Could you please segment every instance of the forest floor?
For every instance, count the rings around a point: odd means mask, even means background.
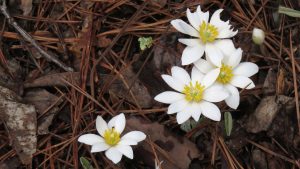
[[[0,19],[0,169],[35,168],[60,169],[83,168],[80,160],[83,156],[94,169],[154,169],[154,161],[162,161],[161,169],[208,169],[212,168],[229,169],[291,169],[300,168],[300,116],[298,98],[298,83],[300,83],[300,28],[299,19],[278,13],[279,5],[300,10],[300,2],[292,0],[272,1],[266,0],[112,0],[26,0],[9,0],[6,11],[1,10]],[[160,74],[169,74],[171,66],[181,66],[181,55],[185,45],[178,42],[178,38],[187,37],[170,26],[170,21],[179,18],[187,21],[185,9],[195,10],[199,4],[203,11],[212,13],[218,9],[223,8],[222,19],[230,22],[238,33],[233,39],[235,46],[243,49],[243,61],[255,62],[259,67],[259,72],[251,78],[257,87],[250,90],[242,90],[240,104],[237,110],[230,109],[223,101],[218,105],[222,112],[222,120],[218,123],[202,117],[198,123],[189,121],[183,125],[177,125],[176,116],[166,114],[167,105],[156,102],[153,98],[159,93],[170,89],[162,79]],[[90,153],[91,147],[78,142],[78,136],[88,133],[96,133],[95,121],[98,114],[107,120],[120,113],[126,114],[126,131],[135,130],[143,131],[147,136],[146,140],[134,147],[134,160],[123,157],[120,163],[114,164],[105,157],[104,153]],[[264,43],[260,46],[252,43],[252,31],[254,27],[264,30],[266,35]],[[233,127],[230,136],[225,133],[224,112],[230,112],[233,119]],[[153,37],[152,46],[144,50],[140,50],[139,37]],[[9,12],[11,18],[4,16],[5,12]],[[188,71],[193,66],[183,66]],[[13,26],[13,19],[20,27]],[[25,33],[19,34],[23,28]]]

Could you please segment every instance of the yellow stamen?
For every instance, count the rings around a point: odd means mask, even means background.
[[[203,43],[209,42],[213,42],[217,37],[219,33],[216,27],[215,26],[210,24],[211,23],[206,23],[204,20],[200,26],[199,31],[200,39],[201,39]]]
[[[232,70],[233,71],[231,66],[226,65],[222,63],[222,68],[221,66],[219,77],[218,75],[217,81],[223,84],[226,84],[230,82],[233,76]]]
[[[113,128],[111,129],[107,129],[104,133],[104,139],[107,144],[111,146],[113,146],[117,144],[120,140],[120,133],[118,132]]]
[[[201,101],[203,97],[203,93],[205,88],[205,86],[201,85],[197,80],[194,86],[191,81],[189,85],[185,85],[183,92],[185,95],[185,99],[190,102],[199,102]]]

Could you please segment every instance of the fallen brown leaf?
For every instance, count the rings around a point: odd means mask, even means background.
[[[39,119],[38,120],[38,128],[37,133],[40,135],[49,133],[48,128],[52,123],[52,120],[55,115],[59,110],[59,106],[55,106],[59,104],[63,101],[56,96],[43,89],[35,89],[37,90],[32,90],[26,93],[24,99],[25,102],[34,105],[39,115],[44,115]]]
[[[27,88],[39,87],[56,86],[68,86],[68,84],[64,81],[66,80],[72,82],[73,82],[78,85],[80,81],[80,73],[78,72],[65,72],[63,73],[57,73],[46,75],[29,82],[25,82],[24,87]]]
[[[187,169],[191,162],[191,160],[200,156],[198,149],[195,144],[191,142],[186,138],[182,137],[178,137],[173,134],[167,130],[164,126],[156,122],[152,123],[139,118],[131,117],[127,119],[128,128],[132,130],[139,130],[145,133],[148,137],[148,139],[157,145],[155,149],[159,159],[164,162],[161,164],[163,169]],[[154,164],[154,158],[150,144],[145,144],[145,141],[141,148],[137,152],[136,158],[139,158],[152,167]]]
[[[248,132],[257,133],[263,131],[267,131],[273,120],[281,108],[286,104],[294,100],[294,98],[289,97],[282,95],[278,95],[280,96],[268,96],[262,99],[260,103],[253,114],[251,114],[246,123],[246,129]]]

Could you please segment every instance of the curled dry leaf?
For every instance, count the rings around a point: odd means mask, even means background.
[[[39,115],[43,115],[42,117],[38,119],[38,128],[37,133],[40,135],[47,134],[49,133],[48,128],[52,123],[53,118],[59,110],[58,104],[62,103],[62,100],[61,100],[56,96],[43,89],[38,89],[27,92],[25,95],[24,100],[27,103],[34,105]]]
[[[11,142],[13,147],[19,156],[23,164],[30,164],[32,160],[32,154],[36,152],[37,139],[36,134],[36,114],[35,107],[31,105],[24,104],[20,102],[21,99],[12,91],[4,87],[0,86],[0,118],[3,119],[7,127]]]
[[[200,156],[198,149],[195,144],[191,142],[187,139],[183,137],[178,137],[172,134],[162,125],[156,122],[155,123],[151,123],[139,118],[131,117],[127,118],[127,122],[129,130],[139,130],[145,133],[151,141],[152,141],[157,145],[156,152],[160,160],[165,161],[161,164],[163,169],[187,169],[191,162],[191,160]],[[153,166],[154,162],[153,152],[151,146],[145,142],[140,149],[136,151],[135,158],[141,158],[146,163],[151,166]]]
[[[268,96],[262,99],[260,103],[253,114],[251,114],[246,123],[246,129],[248,132],[257,133],[263,131],[267,131],[269,127],[272,123],[275,117],[281,108],[283,108],[287,103],[292,102],[293,102],[294,98],[289,97],[282,95],[278,95],[280,96]]]

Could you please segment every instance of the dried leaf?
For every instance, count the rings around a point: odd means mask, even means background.
[[[21,103],[20,101],[21,99],[12,91],[4,87],[0,86],[0,118],[3,119],[6,124],[9,134],[11,143],[19,156],[23,164],[30,164],[32,160],[32,154],[36,152],[37,139],[36,134],[36,112],[34,106]]]
[[[135,117],[127,118],[127,125],[130,130],[140,130],[150,137],[148,137],[152,141],[159,147],[160,151],[156,151],[160,160],[164,161],[162,164],[162,168],[167,169],[187,169],[190,164],[192,159],[197,158],[200,154],[195,144],[191,142],[187,139],[183,137],[178,137],[172,134],[160,124],[156,122],[152,123],[146,122],[145,120],[136,118]],[[153,166],[154,162],[153,159],[154,159],[151,146],[145,142],[144,142],[140,150],[136,151],[137,154],[142,153],[134,158],[142,158],[148,165]],[[162,152],[163,149],[163,154]]]
[[[29,15],[32,9],[32,0],[21,0],[21,8],[23,12],[23,15],[27,16],[28,15]]]
[[[247,122],[246,123],[246,129],[248,132],[257,133],[263,131],[267,131],[273,120],[280,109],[286,104],[294,100],[294,98],[289,97],[281,95],[277,96],[268,96],[262,99],[260,103],[257,107],[254,113],[249,117]]]
[[[263,86],[263,94],[267,96],[268,95],[274,95],[276,91],[276,84],[277,76],[276,72],[272,69],[269,69],[269,70],[265,79]]]
[[[78,72],[66,72],[62,73],[56,73],[43,76],[34,80],[30,82],[26,82],[24,85],[25,88],[39,87],[56,86],[68,86],[68,85],[63,79],[68,80],[66,81],[72,82],[78,85],[80,81],[80,73]]]
[[[52,123],[53,118],[59,110],[59,106],[54,106],[62,103],[62,100],[58,100],[58,97],[54,95],[43,89],[35,89],[37,90],[32,90],[26,93],[24,99],[25,102],[34,105],[36,109],[38,114],[42,114],[43,112],[43,116],[38,120],[38,129],[37,131],[39,135],[45,134],[49,134],[48,128]],[[50,108],[48,107],[53,106]]]
[[[133,69],[129,68],[122,72],[122,74],[125,80],[118,79],[117,79],[110,85],[109,92],[114,94],[118,96],[119,97],[124,98],[129,101],[133,103],[137,102],[141,108],[148,108],[152,106],[153,99],[148,90],[144,85],[139,79],[135,79],[135,75],[137,75],[131,70]],[[135,100],[132,96],[128,91],[128,86],[132,84],[133,83],[134,83],[131,89],[132,93],[135,98]],[[124,80],[126,81],[127,84],[124,83]]]

